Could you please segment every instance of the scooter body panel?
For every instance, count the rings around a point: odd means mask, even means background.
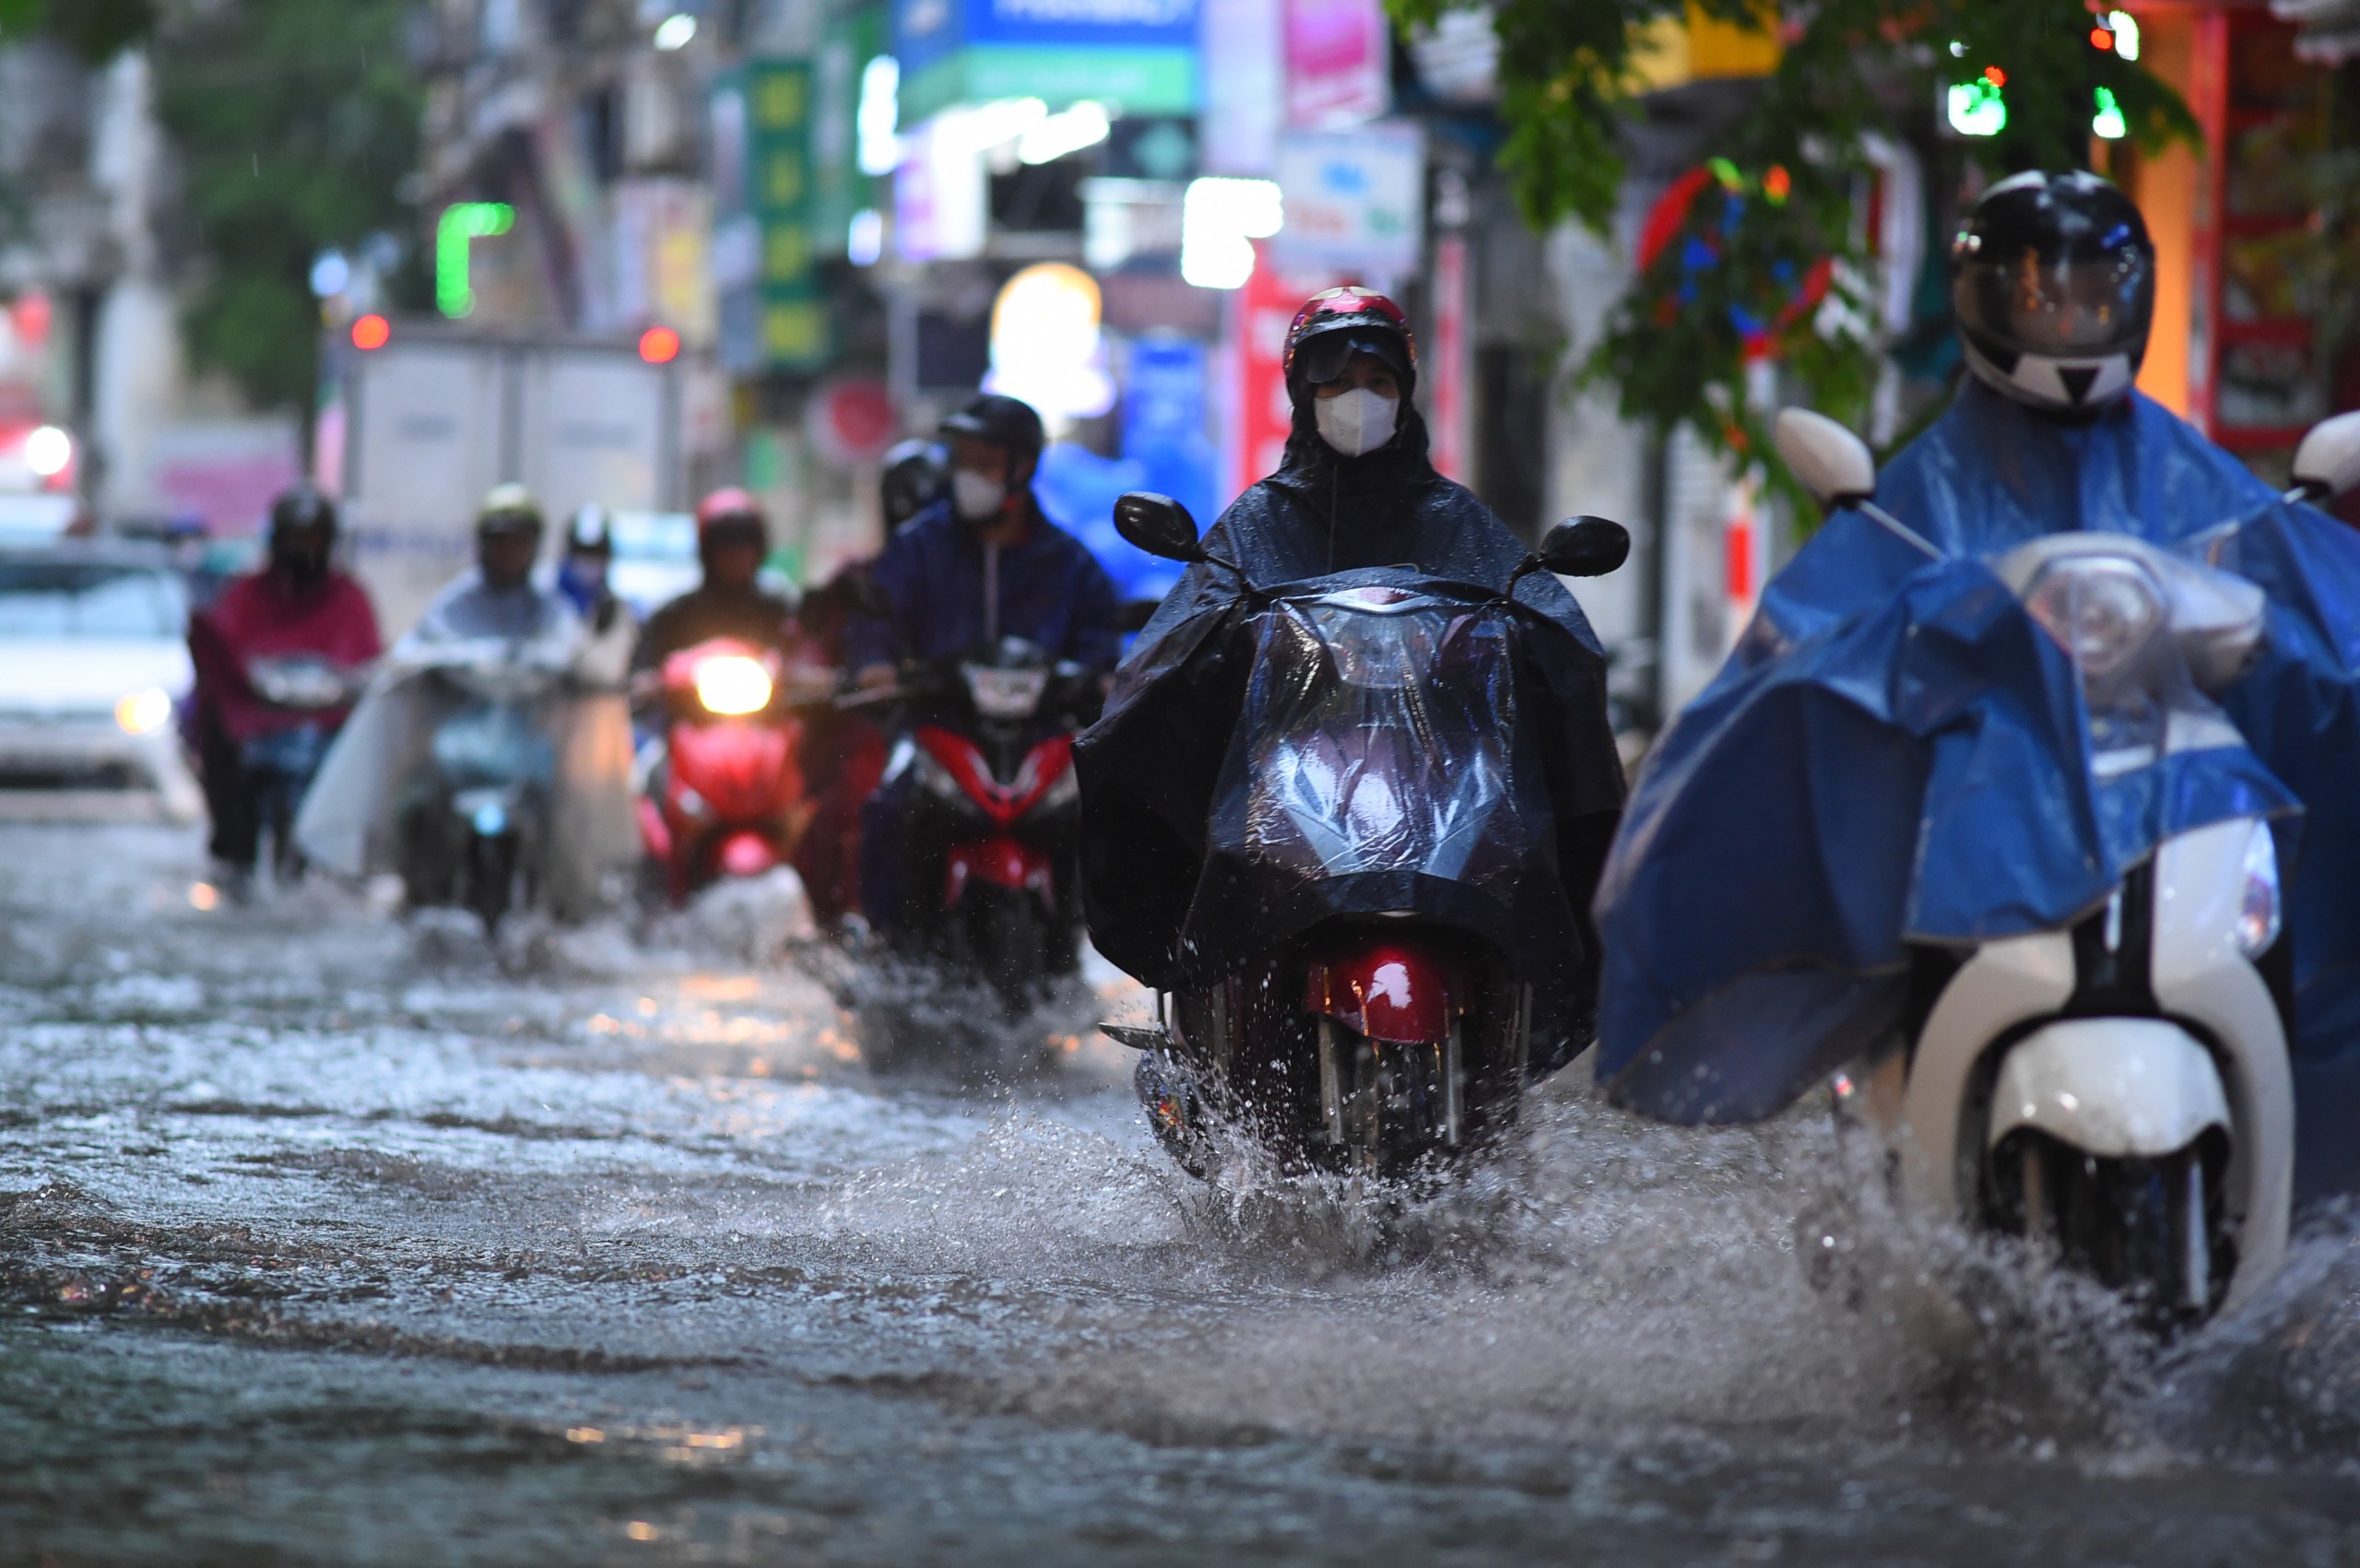
[[[2271,1278],[2283,1259],[2291,1220],[2295,1138],[2292,1068],[2283,1023],[2268,986],[2239,944],[2246,856],[2260,822],[2238,818],[2167,840],[2159,848],[2152,983],[2162,1011],[2196,1026],[2207,1038],[2220,1064],[2231,1109],[2231,1156],[2224,1184],[2229,1211],[2239,1235],[2239,1261],[2224,1307],[2233,1309]]]

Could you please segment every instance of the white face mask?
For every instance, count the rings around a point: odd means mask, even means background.
[[[1335,450],[1347,457],[1357,457],[1383,446],[1395,433],[1398,399],[1381,396],[1366,387],[1356,388],[1331,398],[1316,398],[1316,420],[1320,436]]]
[[[963,468],[953,471],[952,494],[955,510],[962,519],[971,523],[981,523],[1000,510],[1007,497],[1007,487],[1002,483]]]

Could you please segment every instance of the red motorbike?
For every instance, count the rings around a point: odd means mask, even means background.
[[[950,966],[980,972],[1015,1015],[1029,1006],[1050,978],[1077,968],[1081,917],[1071,875],[1078,796],[1071,761],[1074,735],[1103,700],[1099,677],[1077,665],[1053,663],[1032,645],[1010,638],[981,656],[907,669],[893,698],[908,704],[906,724],[886,764],[884,789],[905,805],[898,825],[906,925],[895,934],[903,946]]]
[[[777,651],[729,639],[714,639],[670,654],[656,672],[654,683],[665,724],[663,740],[648,759],[637,809],[643,844],[667,899],[677,906],[693,893],[725,878],[753,878],[789,863],[813,808],[806,796],[801,754],[805,726],[794,709],[789,686],[829,688],[832,677],[791,669]]]

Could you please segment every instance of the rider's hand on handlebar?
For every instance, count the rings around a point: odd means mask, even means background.
[[[898,672],[892,665],[881,662],[867,666],[857,672],[855,678],[856,687],[863,690],[879,690],[893,686],[898,678]]]

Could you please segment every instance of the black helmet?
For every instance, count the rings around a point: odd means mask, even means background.
[[[1047,442],[1041,416],[1027,403],[1003,395],[985,393],[942,420],[938,429],[945,436],[966,437],[1037,459]]]
[[[594,504],[582,506],[574,513],[568,528],[566,548],[569,555],[595,554],[611,555],[614,548],[610,517],[607,508]]]
[[[268,531],[271,542],[276,545],[283,535],[298,531],[321,530],[332,545],[338,526],[337,513],[333,501],[309,483],[299,483],[280,492],[273,501],[269,515]]]
[[[2095,174],[2075,171],[2061,173],[2024,172],[1992,185],[1972,207],[1952,248],[1953,304],[1968,364],[1980,378],[2005,395],[2037,409],[2066,414],[2096,411],[2131,390],[2146,347],[2154,302],[2155,252],[2138,208],[2118,187]]]
[[[476,526],[479,536],[511,533],[528,533],[537,537],[544,531],[544,518],[538,502],[523,484],[511,482],[499,485],[486,494],[478,512]]]
[[[1342,374],[1355,351],[1372,354],[1391,368],[1399,381],[1404,398],[1414,393],[1417,361],[1414,339],[1400,307],[1386,296],[1354,285],[1328,289],[1309,299],[1297,312],[1289,328],[1282,354],[1282,370],[1291,401],[1301,405],[1316,387]]]
[[[880,480],[880,489],[885,523],[889,532],[942,496],[948,473],[947,455],[939,444],[913,438],[897,444],[885,454]]]

